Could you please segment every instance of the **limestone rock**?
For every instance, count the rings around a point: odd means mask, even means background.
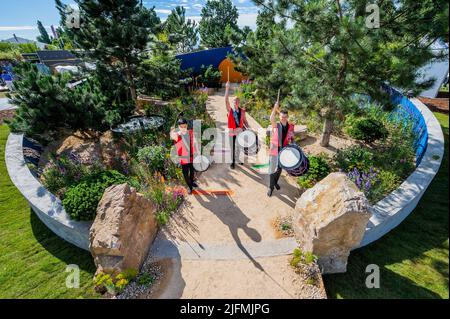
[[[318,261],[324,273],[337,273],[346,272],[347,260],[351,250],[359,245],[365,232],[367,224],[371,215],[369,211],[369,204],[365,196],[344,173],[332,173],[312,188],[303,193],[296,204],[294,219],[294,231],[303,251],[311,252],[319,257]]]
[[[141,194],[137,193],[135,189],[126,184],[114,185],[106,190],[97,208],[97,216],[90,230],[90,249],[97,267],[97,272],[101,271],[106,273],[115,274],[127,269],[131,268],[139,270],[157,233],[157,222],[154,214],[155,210],[155,206]]]

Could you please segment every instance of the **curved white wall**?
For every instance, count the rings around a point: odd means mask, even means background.
[[[420,165],[416,169],[399,188],[373,206],[372,216],[367,227],[364,237],[359,247],[365,246],[377,240],[397,226],[414,210],[421,198],[439,170],[444,154],[444,149],[445,145],[444,136],[440,124],[431,111],[422,103],[417,99],[411,99],[411,101],[421,113],[427,126],[428,134],[428,146]]]
[[[440,124],[429,109],[417,99],[412,99],[413,104],[420,110],[426,122],[428,130],[428,143],[427,150],[420,165],[416,169],[400,187],[385,198],[373,206],[372,214],[363,239],[358,249],[375,241],[400,224],[414,209],[429,185],[439,170],[444,153],[444,137]],[[25,162],[22,149],[23,135],[19,134],[10,134],[6,147],[6,165],[12,181],[27,200],[40,219],[56,234],[67,241],[85,250],[89,250],[89,230],[92,222],[79,222],[71,220],[65,211],[59,199],[48,191],[44,187],[31,173]]]
[[[60,200],[56,196],[52,194],[33,176],[25,162],[23,154],[23,134],[10,134],[7,141],[5,153],[5,159],[8,172],[12,181],[28,202],[41,221],[56,234],[63,239],[82,249],[89,250],[89,232],[92,222],[78,222],[70,219],[63,207]]]

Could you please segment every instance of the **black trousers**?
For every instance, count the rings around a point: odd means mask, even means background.
[[[183,164],[181,165],[184,178],[187,185],[191,190],[193,189],[194,177],[195,171],[192,163],[187,163],[189,164]]]
[[[232,156],[232,163],[235,164],[236,150],[236,142],[237,136],[230,136],[230,140]]]
[[[270,156],[269,163],[269,168],[270,172],[269,179],[269,188],[273,190],[278,183],[280,177],[282,172],[282,168],[278,165],[278,157],[276,156]]]

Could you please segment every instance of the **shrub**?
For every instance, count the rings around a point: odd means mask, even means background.
[[[122,292],[125,288],[138,274],[137,270],[131,268],[125,270],[114,277],[108,274],[101,272],[94,277],[93,281],[97,291],[102,293],[107,292],[112,295],[116,295]]]
[[[378,171],[371,167],[369,171],[360,171],[356,168],[355,168],[347,174],[347,175],[366,196],[370,200],[372,196],[374,186],[379,183]]]
[[[314,184],[318,182],[327,176],[330,172],[330,168],[327,157],[323,154],[317,156],[310,156],[309,159],[310,165],[308,173],[298,178],[298,182],[299,186],[306,189],[314,186]]]
[[[375,203],[382,199],[397,188],[400,184],[400,178],[395,174],[389,171],[379,170],[372,168],[368,172],[360,171],[356,168],[347,174],[348,176],[366,196],[370,203]]]
[[[378,176],[378,182],[373,188],[369,200],[374,203],[382,199],[397,188],[398,188],[401,183],[401,179],[395,174],[391,172],[387,171],[381,171]]]
[[[94,164],[93,166],[89,167],[81,163],[77,154],[71,152],[68,156],[64,155],[58,156],[52,154],[50,161],[50,166],[46,168],[42,174],[41,178],[44,185],[49,191],[63,198],[66,189],[71,186],[79,182],[83,177],[101,170],[100,164]]]
[[[308,265],[316,262],[318,258],[313,254],[310,252],[302,252],[299,248],[295,248],[293,252],[293,256],[290,263],[292,267],[296,268],[300,265]]]
[[[389,133],[389,139],[378,148],[374,155],[374,160],[377,166],[385,170],[393,172],[401,178],[406,178],[415,168],[415,152],[414,145],[415,137],[410,126],[406,126],[396,123],[391,123],[388,125]]]
[[[199,77],[198,81],[208,87],[213,88],[219,87],[220,82],[222,75],[220,71],[216,68],[215,68],[211,65],[207,66],[206,68],[203,64],[201,67],[201,73]]]
[[[377,140],[384,139],[388,136],[388,132],[382,121],[372,118],[359,118],[354,121],[351,126],[347,127],[346,131],[352,138],[363,141],[370,144]]]
[[[79,129],[84,130],[90,129],[102,131],[109,129],[110,125],[115,125],[132,110],[124,104],[113,103],[112,98],[108,97],[109,92],[104,89],[96,78],[91,77],[81,84],[71,89],[66,86],[73,80],[72,75],[67,74],[49,75],[39,72],[36,66],[29,63],[21,63],[14,70],[18,79],[14,82],[14,95],[10,96],[11,104],[17,106],[16,115],[9,125],[13,132],[22,132],[41,141],[46,141],[50,139],[49,135],[56,134],[60,128],[69,128],[73,130]]]
[[[125,176],[116,171],[103,171],[88,176],[84,178],[77,184],[69,188],[66,193],[62,202],[67,212],[72,219],[80,221],[89,221],[95,218],[97,206],[106,188],[110,187],[112,185],[124,183],[128,181]]]
[[[154,282],[155,278],[151,275],[150,274],[145,272],[146,273],[141,274],[137,280],[138,285],[140,285],[146,287],[146,288],[150,286]]]
[[[186,191],[183,187],[175,186],[177,187],[167,187],[167,186],[163,177],[157,177],[148,183],[147,190],[144,195],[151,200],[156,206],[156,218],[159,225],[162,226],[167,224],[169,220],[171,214],[177,210],[182,201]]]
[[[343,150],[339,150],[336,154],[334,158],[335,163],[341,170],[345,172],[349,172],[355,168],[361,171],[367,171],[374,166],[374,157],[373,153],[369,150],[363,147],[355,145]]]
[[[139,161],[146,164],[149,168],[151,172],[164,172],[164,167],[166,156],[166,150],[163,146],[159,145],[153,145],[151,146],[147,146],[139,149],[137,153],[137,157]]]

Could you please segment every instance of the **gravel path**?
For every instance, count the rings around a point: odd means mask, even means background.
[[[316,286],[307,284],[289,265],[289,257],[296,245],[294,238],[280,238],[279,233],[274,226],[274,220],[288,218],[293,212],[296,201],[300,194],[297,186],[287,179],[280,180],[281,191],[275,192],[272,198],[266,196],[268,176],[264,164],[268,163],[267,152],[264,145],[257,158],[252,158],[252,163],[246,163],[232,171],[228,164],[215,164],[199,178],[198,184],[202,190],[230,190],[232,195],[203,195],[189,196],[185,204],[176,215],[172,217],[170,224],[160,231],[149,254],[148,263],[165,261],[157,291],[146,296],[150,298],[326,298],[321,278]],[[210,97],[207,104],[208,110],[216,121],[217,127],[222,130],[226,128],[227,116],[222,92]],[[221,134],[215,147],[215,156],[229,156],[229,149],[224,142],[227,137]],[[255,130],[261,127],[248,115],[249,125]]]
[[[7,98],[0,98],[0,111],[12,110],[17,108],[9,103]]]

